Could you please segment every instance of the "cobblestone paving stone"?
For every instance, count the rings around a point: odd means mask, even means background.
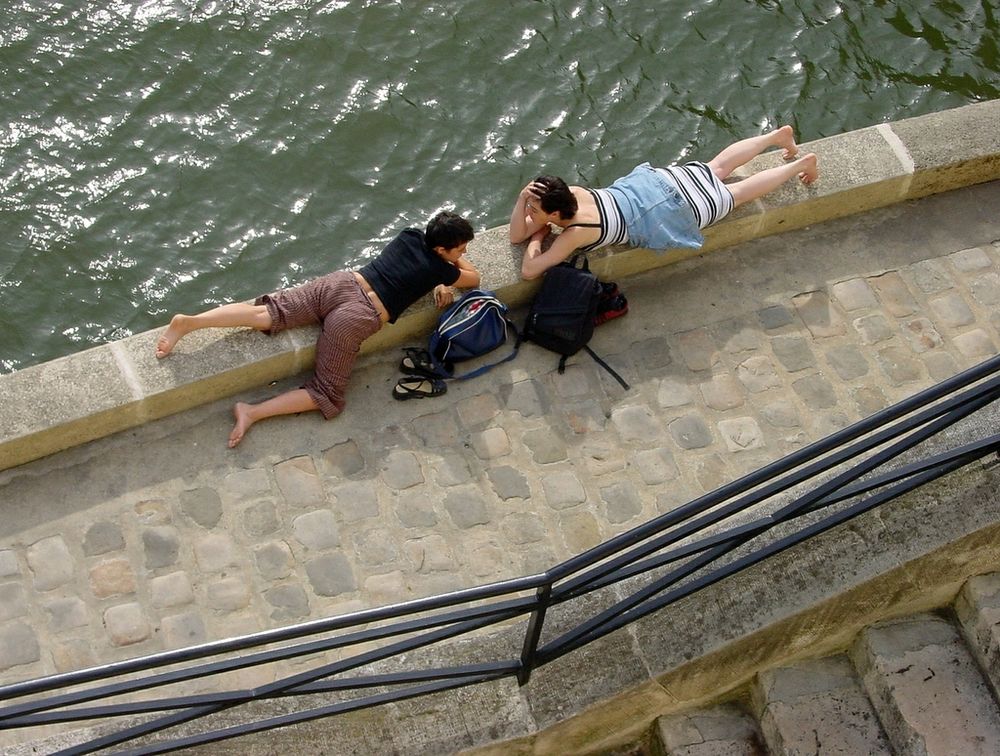
[[[229,426],[221,405],[198,411],[202,419],[149,438],[150,457],[122,460],[124,485],[80,483],[86,505],[51,519],[42,518],[0,541],[0,680],[8,682],[539,571],[996,353],[1000,344],[1000,243],[993,236],[970,248],[938,250],[935,256],[889,270],[855,272],[764,297],[702,326],[671,330],[649,315],[662,299],[662,271],[622,285],[632,300],[632,314],[599,328],[593,344],[633,385],[626,393],[583,355],[559,375],[554,354],[528,346],[512,365],[454,388],[440,401],[386,402],[396,354],[371,358],[361,366],[348,415],[332,423],[294,417],[254,429],[237,452],[203,452],[210,443],[221,445]],[[46,507],[45,494],[14,474],[6,486],[29,506]],[[148,478],[159,454],[172,449],[190,461]]]

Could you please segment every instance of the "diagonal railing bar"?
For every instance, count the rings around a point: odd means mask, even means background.
[[[1000,397],[999,355],[807,446],[539,574],[359,612],[0,687],[0,701],[55,691],[46,701],[27,701],[0,708],[0,729],[126,716],[160,715],[67,749],[64,753],[86,753],[157,735],[182,724],[260,701],[354,692],[352,700],[212,730],[138,746],[138,753],[162,753],[481,682],[513,677],[525,685],[532,670],[914,489],[1000,449],[1000,433],[894,467],[900,456]],[[472,633],[528,614],[520,656],[476,663],[347,676],[353,670]],[[256,688],[187,695],[168,695],[141,702],[86,704],[152,688],[374,641],[386,641],[386,645],[297,673]],[[548,608],[582,598],[596,591],[666,567],[667,572],[561,633],[551,641],[541,644]],[[136,680],[105,681],[181,663],[190,667],[158,672]],[[812,487],[787,502],[773,499],[802,483]],[[773,511],[761,514],[747,511],[764,501]],[[68,688],[97,682],[95,688],[67,692]],[[251,650],[246,656],[202,661]],[[281,643],[291,643],[278,649],[255,650]],[[749,522],[723,522],[738,515]],[[815,480],[832,470],[827,481]]]
[[[575,589],[602,573],[609,573],[617,566],[658,550],[705,527],[748,508],[783,491],[884,443],[889,440],[948,411],[964,407],[982,398],[980,390],[975,390],[912,418],[901,425],[895,426],[837,454],[806,467],[777,482],[772,486],[767,486],[699,520],[693,520],[680,527],[642,545],[614,560],[610,560],[594,570],[565,583],[555,589],[556,596],[561,599],[565,593],[579,594],[583,592]],[[1000,395],[1000,391],[992,387],[989,395],[994,399]],[[956,422],[968,413],[955,416]],[[709,501],[704,508],[710,508],[714,502]],[[1000,385],[999,377],[996,385]]]
[[[621,610],[622,605],[633,608],[643,603],[677,582],[695,573],[751,539],[749,534],[746,538],[733,544],[728,543],[717,546],[697,556],[687,563],[676,568],[651,584],[604,610],[540,647],[537,652],[538,666],[546,664],[561,653],[553,654],[556,650],[566,647],[576,648],[583,644],[574,642],[584,636],[601,637],[607,633],[598,631],[616,616],[615,610]],[[696,583],[701,578],[695,578]]]
[[[816,501],[807,511],[813,511],[871,491],[881,487],[907,478],[913,475],[942,466],[948,466],[957,461],[958,465],[951,469],[956,469],[979,459],[1000,449],[1000,434],[995,434],[989,437],[893,469],[843,488],[839,491]]]
[[[926,470],[944,468],[951,472],[1000,449],[1000,433],[983,440],[971,443],[947,452],[936,455],[841,489],[822,498],[800,513],[785,520],[786,522],[909,477]],[[769,517],[764,517],[710,536],[691,544],[678,547],[666,553],[637,562],[570,592],[560,595],[564,602],[608,586],[667,565],[729,540],[749,533],[766,529],[762,526]]]
[[[251,691],[253,698],[262,697],[322,678],[334,675],[480,629],[525,613],[518,609],[497,620],[493,616],[456,623],[450,627],[436,629],[419,636],[390,644],[384,647],[331,663],[272,682]],[[65,754],[84,754],[158,732],[238,705],[243,702],[194,707],[129,727],[66,750]]]
[[[636,615],[633,610],[676,581],[673,572],[607,610],[545,646],[545,664],[552,648],[561,644],[575,648],[581,646],[580,637],[592,639],[602,636],[632,621],[629,617],[644,616],[648,613],[645,609],[641,615]],[[959,459],[913,476],[871,499],[844,510],[848,519],[969,463],[966,454]],[[815,532],[807,527],[764,548],[717,570],[706,577],[715,582],[729,575],[838,524],[841,520],[839,513],[819,523],[832,523]],[[858,467],[863,471],[872,465],[870,459],[832,479],[815,491],[805,494],[784,508],[785,516],[822,497],[825,492],[834,491],[846,482],[857,477]],[[945,416],[895,445],[897,455],[911,448],[956,421],[952,416]],[[957,412],[964,416],[995,400],[988,396],[978,399],[979,407],[964,407]],[[997,449],[996,443],[981,444],[979,458]],[[666,605],[663,601],[655,601],[653,612]],[[600,626],[613,624],[612,629],[593,632]],[[709,583],[698,582],[695,590],[699,590]],[[691,589],[695,582],[685,587]]]
[[[777,525],[792,521],[806,514],[863,492],[869,491],[913,474],[919,471],[947,465],[946,473],[956,469],[997,449],[999,435],[985,441],[971,443],[959,448],[907,466],[844,492],[832,492],[800,511],[790,511],[782,516],[768,515],[756,520],[713,535],[671,551],[667,554],[606,576],[600,581],[569,596],[560,595],[560,603],[596,589],[677,560],[688,557],[717,545],[734,545],[738,539],[741,543],[766,531]],[[949,417],[945,424],[952,424],[989,401],[989,398],[966,408],[958,415]],[[859,472],[855,469],[844,476],[847,480],[865,474],[864,469]],[[908,442],[910,446],[920,443],[924,439],[916,438]],[[929,435],[939,432],[945,423],[929,431]],[[898,449],[889,456],[899,453]],[[716,552],[716,558],[723,554]]]
[[[886,424],[970,385],[1000,370],[1000,354],[917,393],[897,403],[767,465],[677,509],[659,516],[563,562],[545,573],[554,581],[561,580],[659,532],[665,527],[682,520],[708,506],[713,506],[799,465],[880,428]],[[996,378],[990,384],[995,388],[1000,378]]]
[[[475,618],[497,614],[506,617],[509,612],[526,613],[533,607],[533,598],[527,597],[505,601],[495,605],[471,608],[442,615],[415,619],[393,625],[361,631],[343,636],[262,652],[153,675],[149,677],[115,683],[6,707],[0,710],[0,730],[7,728],[7,720],[14,717],[123,694],[245,668],[331,650],[363,642],[382,639]]]
[[[534,590],[547,582],[545,575],[533,575],[407,601],[329,618],[325,618],[227,639],[135,658],[0,686],[0,701],[61,689],[75,685],[194,660],[339,630],[359,625],[389,620],[426,611],[443,609],[451,606]]]
[[[362,701],[341,702],[318,708],[216,730],[143,746],[137,749],[121,752],[121,756],[134,756],[166,753],[250,734],[258,733],[371,707],[400,701],[499,679],[505,675],[483,675],[476,678],[457,681],[441,681],[420,686],[404,691],[376,695]]]
[[[989,391],[978,397],[972,398],[955,408],[920,427],[912,430],[909,435],[875,453],[852,468],[835,476],[828,481],[821,483],[819,487],[774,512],[776,517],[782,517],[789,513],[799,511],[883,465],[996,400],[998,395],[996,391]]]
[[[837,490],[913,447],[993,401],[994,397],[989,393],[985,396],[962,403],[958,408],[936,418],[870,457],[859,462],[855,466],[836,475],[815,489],[797,497],[790,503],[768,516],[773,525],[811,505],[823,497]],[[661,579],[632,595],[618,602],[555,639],[544,648],[573,643],[575,637],[585,635],[642,603],[672,584]],[[729,552],[731,548],[724,549],[720,546],[709,552],[717,558]],[[553,596],[553,604],[562,601],[562,590]],[[690,573],[687,565],[679,571],[685,576]],[[695,560],[700,566],[704,560]]]
[[[211,693],[195,694],[174,697],[43,712],[10,719],[6,724],[10,728],[42,725],[143,714],[206,705],[240,703],[251,699],[251,691],[244,689]],[[483,675],[511,675],[516,673],[520,665],[516,660],[508,660],[385,674],[369,675],[331,680],[321,680],[267,696],[260,696],[253,700],[265,700],[397,685]]]
[[[757,519],[711,535],[690,544],[686,544],[667,552],[618,569],[613,573],[607,573],[574,591],[560,594],[560,603],[565,603],[622,581],[718,547],[729,547],[715,554],[714,560],[726,555],[740,544],[761,534],[774,525],[769,515]]]
[[[689,583],[657,596],[652,597],[645,603],[635,606],[588,634],[574,638],[573,642],[559,645],[554,641],[539,650],[539,666],[549,663],[553,660],[655,612],[660,610],[672,603],[781,552],[843,523],[890,500],[906,493],[959,467],[956,463],[945,469],[928,470],[921,474],[836,513],[825,519],[809,525],[799,531],[766,546],[709,574],[700,577]]]
[[[916,476],[904,480],[886,492],[877,500],[870,502],[863,508],[848,512],[844,520],[830,523],[827,530],[851,518],[911,491],[923,485],[958,469],[968,464],[968,460],[957,458],[944,464],[926,470]],[[816,534],[803,529],[791,536],[787,547],[791,547]],[[602,631],[601,636],[637,619],[639,615],[633,613],[628,615],[624,622],[610,630]],[[647,611],[644,609],[641,616],[657,611],[672,601],[658,601],[657,605]],[[709,581],[698,589],[722,579],[733,573],[711,575]],[[760,555],[759,562],[778,552],[771,552]],[[738,569],[745,569],[749,564],[738,565]]]
[[[740,498],[701,517],[683,522],[686,517],[712,509],[742,490],[727,496],[721,493],[726,486],[704,495],[675,511],[678,515],[664,522],[664,528],[674,526],[671,530],[636,546],[566,581],[553,589],[554,600],[561,600],[567,593],[580,594],[578,588],[642,557],[659,550],[721,520],[740,512],[817,475],[841,464],[933,419],[981,400],[984,394],[988,397],[987,404],[1000,396],[1000,376],[986,384],[898,422],[848,447],[796,470],[786,464],[772,473],[785,475],[777,480],[760,477],[761,469],[736,481],[732,485],[744,483],[743,490],[748,490],[767,480],[772,481]],[[637,527],[633,532],[646,529],[647,524]],[[557,568],[548,572],[556,579]],[[798,464],[812,461],[811,456]],[[958,422],[966,413],[952,421]]]
[[[697,575],[701,570],[750,540],[751,535],[742,540],[717,546],[667,574],[634,594],[627,599],[631,610],[637,610],[680,581],[694,575],[690,582],[673,589],[670,595],[676,595],[678,599],[702,589],[718,581],[710,579],[710,575]],[[538,666],[542,666],[592,641],[610,634],[613,625],[616,616],[607,609],[540,647],[537,653]],[[636,601],[629,600],[638,597]]]

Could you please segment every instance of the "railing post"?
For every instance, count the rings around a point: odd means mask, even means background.
[[[538,588],[536,592],[537,608],[532,612],[527,628],[521,655],[521,666],[517,673],[517,678],[519,686],[527,684],[534,666],[535,656],[551,594],[552,584],[547,584]]]

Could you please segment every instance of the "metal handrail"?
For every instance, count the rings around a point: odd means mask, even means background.
[[[495,583],[76,671],[0,686],[0,729],[162,714],[66,749],[60,753],[88,753],[142,739],[134,753],[161,753],[487,681],[515,677],[520,685],[528,684],[532,670],[939,477],[1000,450],[1000,433],[918,460],[888,467],[914,448],[1000,398],[1000,359],[999,355],[607,541],[540,574]],[[418,650],[526,617],[519,656],[413,670],[346,675]],[[387,644],[252,688],[124,702],[114,700],[125,695],[255,666],[376,642]],[[373,690],[377,691],[349,700],[167,740],[146,742],[158,732],[229,709],[270,699]],[[548,611],[553,607],[582,599],[645,574],[653,578],[543,643]],[[830,477],[806,492],[792,495],[792,490],[829,473]],[[753,544],[779,526],[791,530],[766,543]],[[749,521],[725,524],[729,518],[749,515]],[[771,504],[774,509],[757,514],[757,508]]]

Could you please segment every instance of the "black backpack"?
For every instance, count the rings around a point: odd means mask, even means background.
[[[540,289],[532,303],[520,338],[532,342],[561,355],[558,371],[563,374],[567,358],[583,349],[606,370],[627,390],[630,386],[587,345],[594,332],[595,317],[601,300],[602,284],[590,270],[586,256],[579,254],[551,268],[545,273]]]

